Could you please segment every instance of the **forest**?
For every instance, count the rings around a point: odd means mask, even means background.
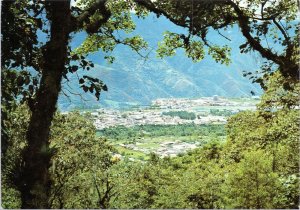
[[[101,208],[130,209],[163,208],[230,209],[299,209],[299,144],[300,132],[299,91],[299,2],[292,0],[224,0],[220,1],[168,0],[155,1],[147,0],[113,0],[41,1],[17,0],[15,1],[1,1],[1,207],[8,209],[69,209]],[[64,94],[63,82],[75,74],[78,86],[86,93],[91,92],[98,101],[103,91],[109,92],[109,87],[101,79],[84,74],[88,71],[92,71],[96,64],[88,58],[92,53],[100,51],[107,62],[114,62],[113,49],[120,44],[126,46],[146,60],[148,47],[142,36],[130,34],[136,29],[131,13],[141,19],[152,13],[166,18],[176,25],[185,29],[185,33],[166,32],[162,41],[158,43],[157,56],[162,59],[175,54],[178,49],[184,50],[185,56],[195,62],[200,62],[207,56],[224,65],[231,65],[230,46],[222,46],[209,39],[211,31],[217,31],[220,37],[224,36],[221,32],[237,25],[246,42],[239,47],[241,53],[257,52],[264,61],[257,72],[245,72],[245,76],[262,87],[263,91],[255,111],[242,111],[236,114],[222,113],[228,117],[226,125],[195,125],[191,124],[171,126],[150,125],[127,128],[123,127],[107,128],[100,131],[95,128],[91,114],[74,111],[63,113],[57,108],[58,94]],[[170,137],[191,137],[193,141],[205,140],[200,147],[172,157],[161,157],[154,153],[147,154],[147,159],[133,160],[116,156],[118,149],[114,143],[118,141],[133,141],[140,138],[159,136]],[[81,31],[87,34],[80,46],[74,47],[70,45],[72,38]],[[165,114],[193,119],[189,112],[170,112]],[[128,34],[122,39],[116,35],[120,33]]]
[[[210,134],[214,134],[217,136],[224,136],[225,134],[224,125],[198,125],[192,124],[170,125],[153,125],[143,125],[127,128],[123,126],[119,126],[107,128],[97,132],[102,136],[104,136],[109,139],[115,140],[124,139],[124,140],[129,139],[133,139],[145,137],[169,136],[209,136]]]
[[[164,112],[161,114],[173,117],[177,116],[182,119],[193,120],[196,118],[196,115],[193,113],[185,111],[171,111],[167,112]]]

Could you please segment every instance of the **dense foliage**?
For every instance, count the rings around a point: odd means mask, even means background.
[[[50,198],[43,198],[45,202],[49,202],[52,208],[85,208],[89,207],[96,208],[100,206],[104,209],[109,199],[106,194],[114,193],[110,190],[111,186],[107,186],[109,169],[113,163],[112,155],[115,150],[103,139],[96,137],[96,131],[91,121],[87,122],[89,115],[83,116],[76,111],[67,115],[57,114],[52,127],[50,141],[51,141],[50,150],[44,151],[52,153],[51,165],[50,170],[52,184]],[[2,186],[3,192],[2,206],[5,208],[20,208],[21,200],[17,182],[21,181],[19,176],[20,172],[21,154],[26,144],[25,138],[26,128],[29,119],[28,108],[21,106],[10,114],[10,120],[15,123],[10,128],[11,145],[9,145],[7,153],[4,160],[6,166],[2,171]],[[38,189],[35,193],[39,194]],[[79,193],[78,192],[84,193],[84,195]]]
[[[165,115],[173,117],[177,116],[182,119],[191,120],[192,120],[196,119],[196,117],[195,113],[191,112],[183,111],[171,111],[167,112],[163,112],[162,115]]]
[[[225,136],[225,132],[224,125],[220,124],[212,125],[207,125],[185,124],[181,124],[179,125],[143,125],[131,127],[119,126],[114,127],[106,128],[98,132],[98,134],[107,138],[111,141],[117,141],[122,139],[139,138],[146,137],[150,137],[169,136],[167,137],[175,136],[179,137],[180,136],[193,136],[197,137],[214,135],[219,136]]]
[[[205,135],[210,135],[210,140],[198,148],[173,158],[161,158],[152,153],[147,161],[131,160],[125,157],[121,159],[114,155],[117,151],[102,138],[96,137],[96,130],[91,121],[92,117],[88,114],[83,115],[77,112],[65,114],[57,114],[51,129],[51,150],[46,152],[53,152],[50,171],[52,184],[50,198],[44,198],[50,202],[52,208],[204,208],[298,208],[299,204],[299,128],[299,110],[293,108],[298,102],[289,97],[290,106],[284,106],[285,102],[282,92],[273,82],[277,80],[270,80],[269,84],[274,90],[267,94],[273,94],[279,107],[267,103],[269,96],[264,95],[257,111],[245,111],[232,116],[226,126],[226,141],[222,141],[216,136],[225,134],[222,125],[197,126],[192,124],[173,126],[160,126],[156,125],[138,126],[131,128],[120,127],[104,129],[100,134],[105,136],[112,141],[117,141],[150,135],[155,136],[182,135],[199,137]],[[25,134],[29,116],[27,107],[21,106],[11,112],[8,119],[15,124],[9,128],[14,143],[8,147],[5,159],[6,166],[2,174],[2,185],[4,190],[2,202],[4,208],[20,208],[20,193],[14,184],[17,179],[20,154],[25,146]],[[285,91],[284,94],[296,96],[300,84],[295,84],[292,91]],[[277,79],[282,78],[278,74]]]
[[[233,115],[233,111],[225,109],[221,110],[222,109],[210,109],[210,114],[216,116],[223,116],[228,117],[232,115]]]

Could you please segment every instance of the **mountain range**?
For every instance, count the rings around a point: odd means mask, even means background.
[[[115,49],[112,54],[116,58],[113,64],[109,64],[105,61],[102,53],[94,53],[87,58],[95,63],[95,68],[87,72],[78,72],[78,76],[89,75],[98,78],[104,82],[108,87],[108,92],[101,92],[100,101],[97,101],[94,95],[90,93],[85,93],[79,88],[77,75],[69,75],[70,83],[63,85],[63,89],[68,89],[74,92],[82,94],[82,96],[70,94],[68,98],[63,94],[60,95],[58,106],[62,110],[70,110],[76,108],[107,107],[112,107],[116,108],[128,105],[149,105],[151,101],[157,98],[193,98],[217,95],[227,97],[234,97],[251,96],[250,92],[252,91],[259,95],[262,91],[258,85],[253,83],[247,78],[243,77],[243,71],[252,72],[258,70],[263,60],[256,53],[246,54],[241,54],[238,47],[246,41],[236,25],[231,28],[221,32],[232,41],[230,41],[222,37],[215,31],[210,31],[208,38],[211,42],[224,45],[225,44],[232,48],[231,55],[231,64],[228,66],[216,63],[208,54],[202,61],[195,63],[185,55],[184,50],[178,49],[175,56],[161,59],[156,56],[156,51],[158,42],[162,41],[164,32],[169,31],[179,33],[185,33],[185,30],[171,23],[170,21],[163,17],[158,18],[153,15],[149,15],[145,20],[132,16],[136,24],[136,28],[133,34],[138,34],[144,38],[148,43],[150,49],[152,49],[147,60],[143,58],[126,46],[118,45]],[[74,47],[80,45],[87,35],[81,33],[74,37],[71,45]]]

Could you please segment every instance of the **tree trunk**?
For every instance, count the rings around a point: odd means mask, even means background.
[[[56,105],[61,86],[62,75],[64,70],[67,59],[67,48],[69,39],[70,15],[70,1],[63,0],[65,1],[53,1],[45,2],[46,6],[47,16],[50,22],[50,39],[43,48],[43,53],[42,76],[36,98],[32,107],[32,115],[30,119],[29,127],[26,136],[28,145],[24,151],[23,158],[24,163],[22,171],[21,184],[20,188],[22,201],[22,208],[51,208],[48,205],[48,200],[50,188],[50,180],[48,170],[50,163],[51,153],[49,149],[49,132],[52,120],[56,109]]]

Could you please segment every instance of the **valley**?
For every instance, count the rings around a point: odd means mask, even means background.
[[[211,97],[204,97],[192,99],[182,98],[164,98],[153,100],[149,106],[133,106],[124,110],[116,109],[95,109],[91,113],[98,135],[105,138],[116,147],[118,151],[115,155],[116,158],[128,158],[132,160],[145,160],[149,158],[149,154],[154,153],[161,157],[173,157],[202,146],[210,141],[223,141],[225,138],[225,126],[228,117],[238,112],[245,110],[255,110],[256,105],[259,101],[257,97],[247,98],[228,98],[215,96]]]

